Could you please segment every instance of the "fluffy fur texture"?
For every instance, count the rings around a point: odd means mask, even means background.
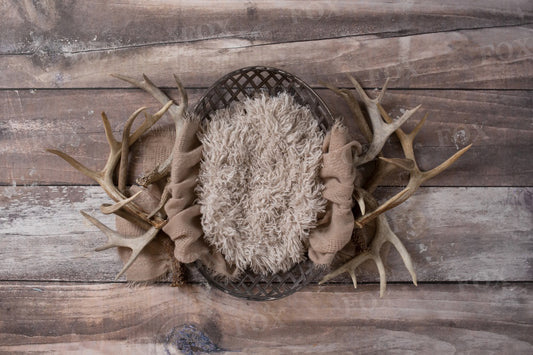
[[[261,96],[234,103],[228,108],[216,111],[210,121],[206,123],[200,136],[203,147],[203,158],[200,169],[197,191],[202,215],[202,225],[206,240],[220,251],[240,272],[250,267],[255,273],[268,274],[286,270],[303,259],[305,251],[305,244],[310,232],[316,225],[317,215],[325,210],[326,201],[322,196],[323,186],[319,177],[324,136],[311,112],[295,102],[292,96],[283,93],[276,97]]]

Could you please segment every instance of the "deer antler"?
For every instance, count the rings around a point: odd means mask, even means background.
[[[326,275],[319,283],[319,285],[324,283],[332,279],[345,272],[349,274],[353,282],[354,288],[357,288],[357,281],[355,273],[355,269],[365,262],[371,260],[376,264],[380,277],[380,297],[383,297],[386,287],[386,276],[385,267],[381,255],[381,250],[384,244],[388,242],[394,245],[401,257],[407,269],[411,275],[414,284],[417,285],[417,278],[411,258],[408,252],[400,240],[392,230],[385,216],[380,214],[375,221],[376,223],[375,234],[367,250],[363,252],[334,271]],[[365,204],[376,207],[377,203],[369,193],[362,189],[358,189],[360,194],[364,196]]]
[[[182,125],[182,119],[187,107],[187,95],[181,82],[174,76],[177,83],[181,98],[181,105],[177,105],[171,100],[143,74],[144,81],[140,82],[120,75],[114,76],[132,83],[148,92],[164,105],[160,110],[153,115],[149,115],[145,112],[145,121],[130,135],[131,128],[137,116],[147,108],[143,107],[135,111],[128,119],[125,124],[121,143],[114,138],[109,121],[106,115],[102,113],[104,128],[110,151],[107,161],[103,169],[99,171],[89,169],[75,159],[61,151],[50,149],[48,151],[59,156],[80,172],[97,182],[116,203],[111,205],[105,203],[100,207],[103,213],[113,213],[137,225],[146,230],[144,234],[138,237],[129,237],[121,235],[107,227],[96,219],[82,211],[83,216],[105,233],[108,238],[108,243],[95,250],[99,251],[114,247],[127,247],[133,250],[128,261],[117,276],[118,278],[132,265],[143,249],[157,234],[167,222],[165,215],[159,212],[162,208],[162,203],[153,211],[148,214],[135,204],[134,200],[141,192],[126,198],[126,190],[129,147],[133,144],[147,131],[168,111],[173,119],[176,130],[176,138]],[[118,186],[114,186],[114,173],[119,161]],[[172,156],[170,156],[164,164],[170,166]],[[153,179],[146,181],[146,185],[157,180]],[[168,196],[163,197],[164,201],[168,200]]]
[[[348,105],[353,115],[353,117],[360,131],[368,142],[372,142],[373,133],[365,117],[357,100],[351,91],[347,89],[340,89],[326,83],[323,83],[326,87],[344,99],[344,100]],[[396,167],[382,160],[378,160],[377,163],[376,169],[370,181],[367,182],[365,188],[368,192],[372,193],[379,184],[382,179],[396,169]],[[374,100],[369,99],[365,93],[364,96],[369,101],[377,101],[381,102],[383,98],[383,90],[387,87],[388,79],[387,79],[380,95]],[[360,86],[353,77],[349,77],[350,79],[355,81],[360,88]],[[365,203],[358,200],[360,206]],[[382,153],[380,152],[376,157],[381,157]]]
[[[394,121],[387,113],[381,105],[388,82],[388,78],[381,91],[375,99],[371,99],[365,92],[359,83],[352,76],[348,76],[366,107],[372,126],[372,132],[370,129],[359,105],[352,92],[346,89],[340,89],[327,85],[326,86],[339,95],[347,102],[353,114],[357,124],[365,137],[371,143],[366,153],[355,158],[355,166],[361,165],[379,157],[374,175],[366,186],[368,191],[372,192],[386,175],[399,168],[410,172],[410,179],[406,188],[373,211],[358,218],[355,223],[360,228],[378,215],[406,201],[416,190],[421,184],[445,170],[471,147],[470,145],[462,149],[434,169],[427,171],[421,171],[418,167],[414,154],[413,143],[415,136],[419,132],[427,117],[424,117],[410,134],[407,134],[399,127],[421,107],[420,105],[404,113],[401,118]],[[394,131],[400,140],[406,159],[389,159],[381,156],[381,151],[385,142]]]
[[[179,91],[181,101],[179,105],[172,103],[168,111],[175,123],[176,137],[183,124],[183,115],[188,106],[188,97],[184,87],[176,75],[173,75]],[[143,80],[139,81],[129,77],[117,74],[112,74],[112,76],[127,82],[149,93],[157,100],[162,103],[172,100],[150,81],[150,79],[143,73]],[[173,157],[172,151],[168,158],[162,163],[151,171],[138,178],[137,183],[142,186],[145,187],[167,176],[170,172],[170,168]]]
[[[376,158],[383,148],[385,143],[391,134],[395,131],[420,108],[420,105],[412,109],[407,111],[398,119],[394,121],[383,122],[378,106],[381,102],[384,96],[389,80],[386,81],[381,91],[375,99],[371,99],[365,92],[359,83],[352,76],[348,76],[353,85],[366,106],[372,127],[372,137],[370,145],[367,151],[361,156],[357,156],[355,159],[355,165],[357,166],[362,165]],[[351,101],[353,100],[353,96],[342,96]],[[362,121],[359,117],[356,122]]]
[[[338,95],[343,98],[348,105],[354,116],[354,119],[359,129],[367,141],[371,143],[372,137],[372,132],[358,102],[351,91],[347,89],[340,89],[326,83],[321,83],[326,87]]]
[[[145,233],[137,237],[130,237],[122,235],[106,226],[95,218],[91,216],[83,211],[80,211],[83,216],[102,231],[108,237],[108,242],[104,245],[95,249],[95,251],[101,251],[115,247],[125,247],[130,248],[132,252],[128,260],[122,269],[117,275],[115,279],[116,280],[125,273],[137,258],[146,245],[154,238],[164,225],[150,227]]]
[[[410,173],[410,178],[408,183],[404,190],[392,197],[373,211],[358,218],[355,223],[359,228],[382,213],[390,209],[395,207],[404,202],[416,191],[421,184],[442,172],[452,164],[472,146],[471,144],[458,151],[444,162],[429,171],[421,171],[418,166],[414,153],[413,144],[415,138],[425,122],[427,117],[427,114],[408,135],[401,128],[395,132],[399,139],[406,158],[402,159],[393,158],[393,159],[380,157],[381,160],[391,164]],[[381,105],[377,105],[386,122],[391,122],[392,120]]]
[[[60,151],[53,149],[46,150],[62,158],[72,166],[86,176],[92,179],[100,185],[108,195],[112,199],[116,202],[120,202],[127,199],[123,192],[114,185],[113,179],[114,171],[121,157],[123,150],[127,153],[127,148],[137,141],[142,134],[143,134],[157,122],[171,106],[172,102],[168,102],[165,106],[153,115],[145,115],[145,120],[126,141],[119,142],[114,138],[109,120],[104,112],[102,118],[105,132],[110,151],[106,164],[102,170],[96,171],[88,168],[70,156]],[[148,215],[131,201],[121,206],[131,216],[130,220],[143,227],[146,222],[152,225],[156,226],[162,223],[161,219],[157,217],[153,219],[148,218]],[[145,106],[135,111],[128,120],[129,126],[141,112],[145,110]],[[121,168],[119,179],[121,181],[125,172]]]
[[[116,203],[111,205],[109,204],[102,204],[100,209],[102,213],[106,214],[110,214],[115,213],[119,210],[125,206],[130,203],[142,193],[143,191],[141,190],[136,193],[128,198],[122,200]]]
[[[380,253],[381,249],[386,242],[393,244],[400,254],[415,284],[417,283],[416,276],[410,255],[399,239],[392,231],[383,213],[407,200],[422,183],[435,176],[447,168],[469,149],[471,145],[462,149],[437,167],[428,171],[421,171],[418,166],[414,155],[413,142],[425,121],[427,116],[420,121],[411,133],[407,134],[399,127],[418,110],[419,106],[404,113],[400,119],[393,121],[381,105],[388,81],[388,79],[378,96],[374,100],[368,97],[361,86],[353,77],[348,76],[367,109],[372,131],[357,101],[351,91],[344,89],[339,89],[325,85],[342,97],[348,104],[354,116],[356,122],[367,141],[371,142],[368,151],[361,156],[357,156],[354,160],[356,166],[361,165],[378,157],[377,165],[374,174],[365,186],[366,190],[356,186],[354,190],[354,196],[362,215],[355,222],[355,227],[362,228],[372,220],[375,225],[375,234],[367,249],[334,271],[325,276],[320,282],[321,284],[345,272],[351,276],[355,288],[356,284],[355,269],[364,262],[371,260],[376,264],[380,277],[380,296],[383,296],[386,286],[386,279],[385,268]],[[398,168],[409,171],[410,177],[408,185],[400,192],[379,206],[371,194],[379,184],[382,179]],[[384,144],[392,132],[397,133],[406,159],[384,158],[381,153]],[[372,207],[372,212],[364,213],[368,206]]]

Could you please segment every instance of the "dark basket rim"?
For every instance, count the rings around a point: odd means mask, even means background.
[[[242,73],[259,70],[267,72],[271,72],[278,73],[284,76],[290,77],[294,81],[311,93],[320,105],[324,111],[325,116],[329,119],[329,125],[333,125],[334,117],[331,111],[320,95],[308,84],[298,76],[281,69],[275,67],[265,66],[248,66],[230,72],[224,75],[208,88],[198,101],[194,108],[194,112],[198,114],[201,107],[201,103],[218,87],[222,84],[227,81],[228,78],[236,75]]]

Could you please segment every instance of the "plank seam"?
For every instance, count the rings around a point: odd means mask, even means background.
[[[0,279],[0,284],[17,283],[34,283],[36,282],[50,284],[116,284],[118,285],[122,284],[127,285],[128,281],[112,281],[103,280],[99,281],[95,280],[63,280],[31,279],[25,279],[21,280],[17,279]],[[483,281],[467,280],[465,281],[419,281],[417,285],[470,285],[489,284],[493,285],[524,284],[526,285],[533,284],[533,280],[510,280],[503,281],[499,280],[493,281]],[[320,285],[324,287],[331,286],[341,286],[352,285],[352,281],[339,282],[330,282]],[[412,285],[412,281],[387,281],[387,285]],[[379,281],[372,282],[368,281],[358,282],[358,285],[380,285]],[[187,283],[190,285],[205,285],[207,281],[197,282],[199,281],[192,281]],[[155,285],[169,285],[172,283],[166,281],[155,283]],[[318,286],[318,282],[311,282],[308,286]]]
[[[533,186],[527,185],[482,185],[476,186],[466,185],[468,186],[462,185],[453,186],[449,185],[429,185],[427,186],[422,186],[418,189],[428,189],[433,188],[440,189],[451,188],[449,189],[458,188],[478,189],[515,188],[519,188],[524,189],[533,188]],[[80,187],[97,187],[100,185],[93,185],[89,184],[85,185],[79,184],[63,184],[59,185],[53,184],[35,184],[37,183],[13,186],[13,185],[8,183],[0,182],[0,187],[30,188],[37,187],[50,187],[54,188],[63,187],[75,188]],[[401,188],[406,186],[406,184],[402,185],[380,185],[379,188]]]
[[[504,92],[522,92],[526,93],[533,92],[533,88],[481,88],[470,88],[422,87],[388,87],[386,91],[466,91],[495,92],[499,91]],[[7,91],[85,91],[98,90],[102,91],[106,90],[111,91],[120,91],[143,92],[139,89],[130,87],[50,87],[42,88],[20,87],[6,87],[0,88],[0,92]],[[204,86],[185,86],[185,90],[206,90],[210,87]],[[315,90],[327,90],[328,88],[324,86],[314,85],[310,86]],[[177,90],[177,87],[161,86],[157,86],[163,90]],[[377,86],[371,86],[373,87],[364,86],[363,89],[368,90],[380,89],[383,87]],[[355,88],[348,86],[338,86],[339,89],[345,89],[352,90]]]
[[[375,35],[380,37],[377,39],[392,38],[411,37],[423,35],[434,34],[447,33],[463,31],[473,31],[489,29],[519,27],[523,27],[533,25],[533,22],[524,22],[526,23],[503,25],[474,27],[458,28],[446,30],[427,32],[421,32],[410,34],[400,34],[387,36],[387,34],[395,34],[399,32],[392,32],[392,31],[336,36],[309,39],[293,40],[278,42],[252,44],[244,46],[233,47],[230,49],[240,49],[276,45],[321,41],[366,37],[373,40]],[[110,51],[127,50],[147,47],[168,46],[178,44],[189,44],[213,40],[233,39],[252,40],[244,36],[232,35],[233,36],[210,37],[198,39],[177,41],[153,42],[143,44],[120,46],[72,51],[51,51],[46,54],[59,55],[70,55]],[[0,56],[29,56],[34,55],[38,52],[33,52],[11,53],[0,53]]]

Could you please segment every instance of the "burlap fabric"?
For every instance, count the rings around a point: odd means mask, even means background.
[[[201,214],[199,205],[195,203],[196,196],[195,191],[199,169],[199,165],[202,155],[202,147],[196,134],[201,123],[197,118],[186,119],[180,135],[178,136],[174,147],[171,174],[171,180],[169,186],[171,197],[165,206],[169,221],[162,230],[175,242],[174,256],[182,263],[189,263],[199,260],[207,267],[220,274],[230,277],[237,276],[219,252],[212,250],[202,237]]]
[[[173,242],[165,233],[161,232],[143,250],[125,274],[128,281],[152,281],[164,278],[171,272],[176,262],[172,252],[173,248]],[[151,170],[166,159],[171,151],[174,138],[173,129],[153,129],[139,140],[132,148],[130,160],[130,175],[134,176]],[[155,184],[146,189],[134,200],[144,211],[152,211],[159,203],[163,189],[161,185]],[[140,236],[144,231],[139,227],[119,217],[116,217],[116,228],[119,233],[130,236]],[[118,253],[124,264],[128,260],[131,253],[129,248],[118,247]],[[143,188],[133,185],[130,189],[130,196]],[[130,182],[135,179],[131,177]]]
[[[320,175],[325,186],[323,196],[328,202],[325,215],[318,220],[317,227],[310,233],[308,256],[316,265],[327,265],[331,263],[336,253],[344,247],[350,240],[354,226],[354,217],[352,211],[352,197],[356,173],[353,161],[354,148],[358,147],[358,143],[349,139],[348,130],[341,123],[336,123],[328,133],[324,141],[323,152],[323,164]]]
[[[163,233],[159,233],[142,251],[136,260],[126,272],[125,274],[128,281],[150,281],[159,279],[164,277],[171,271],[173,264],[173,260],[172,256],[168,251],[169,245],[171,241],[167,235]],[[150,211],[157,207],[161,196],[161,189],[156,185],[152,185],[136,198],[135,202],[146,211]],[[122,234],[132,236],[139,236],[144,233],[143,229],[117,216],[116,221],[117,231]],[[118,250],[119,255],[125,264],[128,260],[131,253],[129,248],[120,247]],[[130,190],[132,194],[138,192],[141,188],[134,185]]]
[[[165,206],[169,221],[153,241],[149,243],[126,273],[126,278],[130,281],[147,281],[160,279],[170,272],[176,260],[183,263],[189,263],[199,260],[206,266],[218,274],[230,277],[236,276],[235,272],[226,262],[223,256],[210,248],[202,238],[203,234],[200,219],[200,207],[195,202],[196,196],[194,192],[202,153],[202,148],[196,134],[200,124],[198,119],[189,118],[184,120],[184,124],[173,146],[173,161],[171,171],[171,177],[168,187],[171,197]],[[134,171],[149,171],[170,154],[174,137],[170,130],[157,130],[149,138],[148,145],[156,154],[147,153],[142,150],[137,152],[132,162]],[[146,211],[152,211],[159,203],[162,193],[162,188],[157,185],[152,185],[136,198],[135,202]],[[117,229],[122,235],[137,236],[143,233],[142,229],[117,216],[116,223]],[[125,263],[128,259],[131,252],[128,248],[119,248],[119,255]],[[129,193],[134,194],[142,188],[133,185]],[[172,253],[168,254],[169,242],[172,246]]]
[[[174,158],[171,171],[171,179],[168,187],[172,196],[165,206],[169,221],[162,231],[144,250],[126,273],[127,279],[131,281],[157,280],[170,272],[176,259],[183,263],[190,263],[198,260],[218,274],[233,277],[237,276],[233,268],[227,264],[223,256],[211,248],[204,240],[201,224],[200,207],[195,202],[196,196],[194,190],[196,186],[200,160],[202,155],[202,148],[196,134],[200,124],[198,119],[186,119],[183,128],[174,145]],[[350,239],[354,225],[354,218],[351,211],[353,186],[355,175],[353,164],[353,148],[357,143],[349,141],[347,129],[336,123],[326,137],[324,143],[323,166],[320,173],[325,185],[323,196],[329,201],[326,212],[319,220],[317,228],[311,232],[309,243],[309,257],[317,265],[329,264],[338,250],[342,249]],[[156,207],[160,199],[162,189],[157,186],[150,186],[135,201],[148,212]],[[133,236],[142,234],[142,230],[121,218],[117,218],[117,229],[120,233]],[[155,139],[160,143],[158,151],[159,155],[167,155],[172,147],[170,141],[172,137],[168,131],[160,131],[161,139]],[[127,249],[120,248],[118,253],[125,262],[131,252]],[[141,166],[142,171],[149,171],[155,164],[151,162],[149,167]],[[169,242],[173,248],[173,256],[167,252]],[[140,188],[133,186],[132,194]],[[167,149],[161,148],[161,144],[167,144]],[[146,160],[137,158],[141,163]]]

